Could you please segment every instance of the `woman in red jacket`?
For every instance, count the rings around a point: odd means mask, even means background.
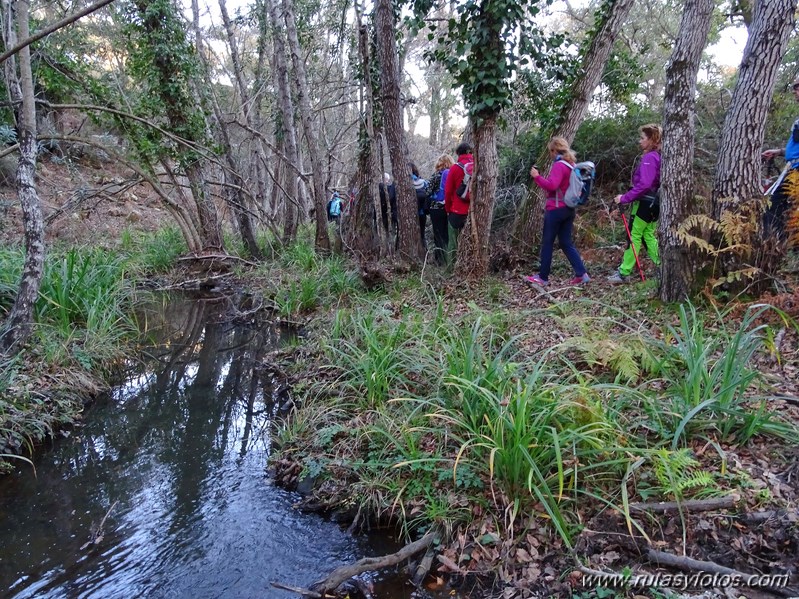
[[[539,273],[525,278],[528,282],[541,286],[548,286],[555,239],[557,238],[561,249],[568,259],[574,271],[574,276],[570,281],[570,285],[577,285],[591,281],[581,257],[572,240],[572,232],[576,209],[566,206],[563,199],[568,188],[571,174],[576,158],[565,139],[561,137],[554,137],[547,146],[553,161],[548,177],[542,176],[534,164],[529,172],[537,185],[546,191],[546,200]]]
[[[444,196],[444,202],[449,224],[457,233],[464,227],[469,209],[470,197],[462,198],[457,195],[456,191],[461,184],[467,169],[472,169],[474,161],[471,144],[463,142],[456,148],[457,160],[456,164],[451,167],[445,183]]]

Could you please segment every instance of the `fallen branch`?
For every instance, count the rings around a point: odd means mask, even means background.
[[[276,588],[296,593],[305,597],[313,599],[322,599],[323,595],[317,592],[307,589],[299,587],[295,587],[287,585],[277,582],[272,582],[271,585]]]
[[[222,261],[227,260],[235,260],[254,267],[260,266],[256,263],[230,254],[200,254],[190,256],[182,257],[178,259],[179,262],[184,261],[190,261],[213,260],[217,259]]]
[[[170,285],[159,287],[158,291],[181,290],[193,290],[213,287],[219,280],[230,277],[234,273],[222,273],[222,274],[196,279],[189,280]]]
[[[717,564],[713,562],[698,560],[685,556],[680,556],[652,549],[648,549],[647,556],[649,560],[659,565],[672,567],[687,570],[713,574],[726,575],[739,580],[748,587],[748,581],[757,575],[743,572]],[[788,597],[794,597],[799,596],[799,589],[795,589],[785,586],[762,586],[752,585],[762,591]]]
[[[377,570],[395,565],[425,549],[434,541],[436,534],[431,531],[418,540],[405,546],[395,553],[381,557],[372,557],[364,558],[353,564],[337,568],[327,577],[321,581],[315,583],[310,587],[315,591],[323,593],[329,590],[333,591],[345,581],[364,572]]]
[[[428,574],[432,567],[433,560],[435,555],[435,549],[431,544],[428,548],[424,556],[415,569],[412,578],[413,584],[418,587]]]
[[[683,511],[688,512],[693,512],[710,511],[734,507],[739,498],[735,494],[722,497],[714,498],[703,500],[687,500],[679,502],[674,501],[668,502],[642,503],[630,503],[630,511],[663,513],[667,513]]]

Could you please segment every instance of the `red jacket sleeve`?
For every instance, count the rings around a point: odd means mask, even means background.
[[[453,201],[456,195],[456,190],[463,180],[464,174],[464,170],[460,165],[456,163],[449,169],[449,173],[446,178],[444,192],[444,199],[445,209],[447,213],[451,212]]]

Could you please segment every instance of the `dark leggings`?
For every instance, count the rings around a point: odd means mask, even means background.
[[[575,215],[575,209],[564,206],[553,210],[546,211],[544,219],[544,226],[542,238],[541,261],[539,275],[543,280],[548,280],[550,272],[555,240],[557,238],[561,249],[568,259],[577,277],[584,275],[586,271],[580,255],[572,241],[572,231]]]
[[[447,214],[444,209],[431,209],[429,213],[434,236],[435,252],[435,259],[437,264],[442,265],[446,264],[446,251],[449,243],[448,224]]]

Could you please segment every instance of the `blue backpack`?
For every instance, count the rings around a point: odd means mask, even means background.
[[[565,160],[562,162],[567,165],[571,170],[569,185],[562,199],[563,203],[570,208],[575,208],[586,203],[591,193],[595,176],[595,164],[590,161],[586,161],[578,163],[573,166]],[[556,207],[558,202],[558,198],[556,193]]]

